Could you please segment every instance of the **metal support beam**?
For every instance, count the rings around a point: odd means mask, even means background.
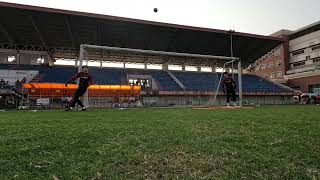
[[[32,15],[29,15],[29,18],[34,28],[38,35],[40,40],[41,40],[42,44],[42,45],[46,47],[47,46],[45,41],[43,37],[43,35],[37,25]]]
[[[14,54],[18,53],[22,54],[37,55],[47,55],[49,54],[45,51],[38,51],[24,50],[8,49],[1,49],[0,47],[0,53],[14,53]]]
[[[3,24],[0,23],[0,32],[4,33],[3,34],[7,39],[10,43],[11,44],[15,44],[15,42],[13,38],[12,39],[12,35],[11,37],[10,35]]]
[[[65,21],[68,31],[70,40],[72,44],[72,48],[76,48],[75,42],[72,29],[69,19],[69,17],[68,16],[64,16]]]
[[[239,94],[239,106],[242,107],[243,103],[243,96],[242,81],[242,67],[241,60],[239,60],[238,65],[238,78]]]

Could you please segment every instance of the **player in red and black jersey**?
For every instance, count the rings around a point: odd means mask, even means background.
[[[234,106],[236,106],[236,84],[232,77],[230,76],[228,72],[224,72],[223,75],[224,79],[223,80],[223,92],[226,94],[227,98],[227,106],[230,106],[230,98],[231,96],[231,100],[234,102]]]
[[[77,74],[69,79],[66,83],[65,85],[67,88],[68,83],[77,79],[79,79],[79,84],[78,88],[75,93],[74,96],[66,110],[67,111],[71,111],[75,106],[77,102],[81,107],[82,108],[81,111],[85,111],[87,109],[83,104],[80,99],[80,98],[87,90],[89,86],[93,84],[92,82],[92,78],[88,72],[89,72],[89,70],[87,66],[83,66],[82,69],[82,71]]]

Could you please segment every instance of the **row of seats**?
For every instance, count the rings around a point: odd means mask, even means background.
[[[62,83],[66,82],[68,79],[77,73],[78,69],[77,67],[57,66],[47,67],[49,66],[43,66],[21,65],[17,66],[15,65],[0,65],[0,69],[5,69],[26,70],[38,70],[40,75],[40,77],[39,82]],[[114,85],[123,84],[123,79],[126,79],[126,73],[124,69],[113,69],[105,68],[91,67],[90,72],[92,75],[95,83],[99,84],[103,84]]]
[[[267,80],[261,77],[254,75],[250,75],[246,74],[248,75],[244,75],[242,79],[243,85],[243,91],[248,92],[285,92],[292,91],[291,89],[284,86],[282,86]],[[236,77],[237,79],[237,76]]]
[[[182,91],[181,87],[167,71],[159,70],[146,70],[126,69],[106,68],[90,67],[90,72],[96,84],[107,84],[114,85],[127,83],[127,75],[147,75],[152,76],[160,91]],[[189,72],[173,71],[171,73],[183,84],[188,91],[213,91],[217,89],[218,83],[222,73]],[[0,65],[0,69],[30,70],[39,70],[40,78],[39,82],[64,83],[77,72],[77,67],[72,67],[56,66],[52,67],[42,66],[22,65],[18,66],[14,65]],[[291,91],[289,88],[276,84],[258,76],[245,74],[242,78],[244,92],[284,92]],[[237,78],[235,74],[235,80],[238,85]]]
[[[188,72],[180,72],[176,71],[178,72],[172,72],[177,78],[181,83],[185,85],[187,90],[196,91],[211,91],[216,90],[221,76],[223,74],[219,73],[210,73]],[[290,89],[272,82],[265,79],[256,75],[244,74],[242,77],[242,83],[243,91],[248,92],[284,92],[291,91]],[[238,76],[234,74],[234,79],[238,88]],[[220,92],[222,89],[222,84],[220,87]]]
[[[186,88],[186,90],[193,91],[212,91],[217,89],[217,85],[219,81],[219,79],[218,74],[214,73],[202,73],[196,72],[181,72],[177,71],[172,73]]]

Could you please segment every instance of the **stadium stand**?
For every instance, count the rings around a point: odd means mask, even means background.
[[[55,66],[49,67],[45,66],[21,65],[18,66],[14,65],[9,65],[1,64],[0,69],[21,70],[35,70],[39,71],[39,80],[36,82],[45,83],[62,83],[66,82],[69,78],[77,73],[78,69],[77,67],[61,66]],[[90,71],[93,75],[95,77],[94,81],[98,84],[105,84],[112,85],[125,84],[126,82],[126,73],[124,69],[120,69],[100,68],[92,67],[91,66]]]
[[[122,85],[145,83],[147,88],[143,90],[138,98],[144,105],[168,106],[175,105],[179,106],[190,105],[207,105],[214,95],[221,74],[217,73],[170,71],[166,71],[170,65],[195,65],[209,67],[223,67],[226,60],[218,58],[212,61],[202,56],[189,58],[164,54],[160,52],[213,56],[229,57],[231,49],[241,61],[240,65],[244,68],[286,40],[282,38],[222,30],[194,27],[124,18],[119,17],[63,10],[0,2],[0,12],[3,19],[14,19],[14,21],[5,21],[1,23],[3,34],[0,39],[0,70],[16,70],[30,75],[32,70],[38,74],[33,74],[32,79],[27,77],[27,82],[36,83],[64,83],[73,75],[77,73],[77,66],[55,66],[58,60],[87,60],[99,62],[103,61],[122,63],[125,67],[126,63],[143,63],[147,67],[148,63],[165,65],[162,70],[122,69],[118,68],[90,67],[90,72],[93,77],[95,84]],[[247,104],[280,104],[291,103],[294,91],[278,84],[273,83],[261,77],[244,74],[242,79],[244,93],[239,95],[240,102],[247,102]],[[116,48],[121,47],[139,50],[150,50],[158,52],[152,54],[120,52],[107,50],[103,51],[98,48],[85,48],[86,53],[78,48],[85,44]],[[108,107],[109,101],[115,101],[111,99],[97,99],[88,97],[89,102],[102,104],[94,107]],[[220,88],[218,95],[217,104],[225,104],[225,98]],[[11,84],[15,84],[14,79],[21,80],[21,74],[11,78]],[[230,37],[234,37],[234,46],[229,46]],[[27,104],[36,100],[31,98],[27,100]],[[35,26],[39,27],[39,31],[35,31]],[[113,36],[101,36],[104,34],[110,34]],[[117,101],[123,100],[117,96]],[[135,36],[128,36],[128,34],[135,34]],[[49,99],[54,102],[58,99]],[[3,77],[6,81],[10,78]]]
[[[291,89],[286,87],[279,84],[277,84],[266,79],[255,75],[247,74],[248,75],[244,75],[242,81],[243,79],[243,91],[246,92],[288,92],[292,91]]]
[[[53,67],[51,68],[47,68],[44,70],[40,71],[40,82],[61,83],[66,82],[66,80],[72,76],[77,72],[77,68],[69,67]]]
[[[172,72],[173,75],[177,77],[180,82],[185,85],[187,91],[213,91],[217,89],[217,85],[219,80],[218,74],[216,73],[209,73],[189,72],[183,72],[175,71],[177,72]]]
[[[90,72],[94,78],[94,82],[97,84],[118,85],[123,84],[128,84],[127,75],[149,75],[154,79],[160,91],[182,91],[182,89],[176,81],[171,77],[167,71],[159,70],[151,70],[129,69],[105,68],[90,67]],[[216,91],[219,80],[221,74],[217,73],[197,72],[170,71],[186,88],[186,91]],[[0,69],[23,70],[35,70],[39,71],[40,78],[39,83],[64,83],[66,80],[77,72],[77,67],[59,66],[48,67],[44,66],[21,65],[17,66],[13,65],[0,65]],[[243,92],[289,92],[292,90],[285,87],[267,80],[256,75],[244,74],[242,78],[243,80]]]
[[[110,85],[114,85],[127,84],[127,82],[126,73],[124,69],[119,69],[113,68],[115,69],[107,68],[97,68],[91,67],[90,69],[90,73],[92,74],[94,81],[97,84],[101,84],[106,85],[104,84]]]
[[[188,72],[178,72],[173,72],[173,74],[185,85],[187,89],[185,90],[194,91],[215,91],[217,88],[219,80],[221,74],[217,73],[210,73]],[[244,74],[242,78],[243,82],[243,91],[246,92],[287,92],[291,91],[290,89],[277,84],[255,75]],[[237,79],[237,75],[234,76],[236,83],[238,83]],[[221,87],[220,90],[221,92]]]

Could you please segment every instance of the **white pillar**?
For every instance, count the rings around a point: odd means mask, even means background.
[[[163,63],[162,68],[164,70],[168,70],[168,63]]]
[[[20,54],[19,51],[16,55],[16,62],[17,64],[21,64],[20,59]]]
[[[211,70],[214,74],[216,71],[216,66],[214,65],[211,66]]]
[[[226,72],[230,73],[230,67],[226,67],[225,70]]]
[[[148,63],[146,61],[144,64],[144,69],[147,70],[147,67]]]
[[[184,63],[180,66],[182,66],[182,71],[185,71],[186,65]]]
[[[47,59],[49,66],[53,66],[55,61],[52,57],[53,56],[47,55]],[[75,61],[75,65],[77,66],[77,58]]]
[[[199,65],[197,67],[197,71],[200,72],[201,72],[201,67],[203,66]]]

